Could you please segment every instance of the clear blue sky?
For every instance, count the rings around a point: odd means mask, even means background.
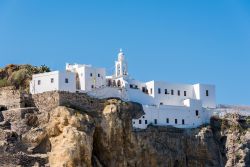
[[[65,62],[90,64],[111,69],[114,64],[119,48],[123,48],[129,64],[129,73],[134,77],[143,81],[152,80],[163,80],[173,82],[196,83],[208,83],[215,84],[217,89],[217,102],[225,104],[241,104],[250,105],[250,1],[232,0],[191,0],[187,1],[171,0],[101,0],[81,0],[77,1],[55,0],[0,0],[0,67],[13,63],[20,64],[29,63],[35,65],[46,64],[54,70],[64,69]]]

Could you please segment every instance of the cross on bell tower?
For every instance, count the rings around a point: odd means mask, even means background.
[[[115,63],[115,70],[116,68],[115,73],[115,75],[116,77],[120,77],[126,75],[128,75],[128,68],[127,63],[125,59],[125,56],[122,50],[121,48],[118,54],[118,59]]]

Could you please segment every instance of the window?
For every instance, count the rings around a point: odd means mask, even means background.
[[[161,90],[162,89],[158,88],[158,94],[161,94]]]
[[[94,76],[92,75],[94,74],[90,73],[90,77]]]
[[[130,88],[133,88],[133,86],[134,85],[130,84]]]
[[[180,96],[180,90],[178,90],[178,96]]]
[[[171,95],[174,95],[174,90],[171,90]]]
[[[178,122],[177,118],[176,120],[175,118],[175,124],[179,123]]]
[[[98,77],[100,77],[100,74],[98,74]]]
[[[168,94],[167,89],[165,89],[165,94]]]
[[[133,123],[134,124],[135,124],[134,120]]]
[[[92,90],[94,87],[94,85],[91,85]]]
[[[184,119],[182,119],[182,123],[184,126],[185,122]]]
[[[51,78],[51,83],[54,83],[54,78]]]
[[[139,120],[139,124],[141,124],[141,120]]]
[[[160,102],[160,105],[163,105],[163,102]]]
[[[145,120],[145,124],[147,124],[147,120]]]
[[[141,117],[144,118],[145,118],[145,116]]]
[[[206,96],[209,96],[209,92],[210,91],[206,90]]]
[[[41,80],[38,80],[38,85],[41,85]]]
[[[166,123],[169,123],[169,118],[167,118],[166,121]]]
[[[187,92],[185,90],[184,92],[184,96],[187,96]]]
[[[157,124],[157,119],[154,119],[154,124]]]
[[[197,117],[199,115],[199,111],[197,110],[195,112]]]
[[[69,83],[69,82],[68,78],[65,78],[65,83]]]

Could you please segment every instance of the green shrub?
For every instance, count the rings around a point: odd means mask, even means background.
[[[35,74],[47,72],[50,72],[50,68],[44,65],[38,66],[33,66],[28,64],[20,65],[10,64],[3,68],[0,68],[0,87],[10,86],[14,86],[18,89],[28,92],[29,90],[29,83],[32,78],[32,75]]]
[[[25,69],[20,69],[20,70],[13,72],[9,79],[12,85],[16,86],[18,88],[20,87],[28,76],[27,77],[28,71]]]
[[[246,122],[249,126],[250,125],[250,116],[246,118]]]
[[[11,85],[9,81],[5,78],[4,79],[0,79],[0,87],[4,87],[9,86]]]

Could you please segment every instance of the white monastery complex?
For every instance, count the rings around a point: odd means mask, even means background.
[[[30,90],[31,94],[36,94],[48,91],[55,91],[82,92],[97,98],[108,98],[113,97],[120,98],[125,101],[130,101],[142,103],[145,114],[141,118],[132,120],[134,128],[146,129],[149,124],[156,126],[172,126],[180,128],[194,128],[206,123],[209,123],[211,117],[216,108],[215,87],[214,85],[202,84],[176,84],[165,82],[152,81],[146,82],[141,82],[131,77],[128,72],[128,64],[125,59],[124,53],[120,50],[117,61],[115,61],[115,70],[114,74],[110,76],[106,75],[106,68],[97,68],[90,65],[80,64],[66,64],[66,71],[56,71],[34,75],[30,84]]]

